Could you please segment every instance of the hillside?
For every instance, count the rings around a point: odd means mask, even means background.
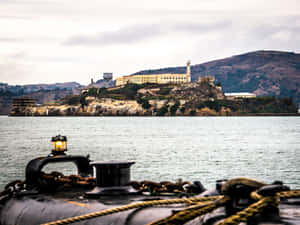
[[[31,97],[35,99],[36,103],[41,104],[61,99],[69,95],[79,94],[83,88],[87,87],[75,82],[63,82],[65,83],[43,84],[16,85],[9,85],[6,83],[0,83],[0,115],[7,115],[11,110],[11,106],[13,99],[18,97],[27,96]],[[94,87],[100,88],[103,87],[111,87],[115,85],[114,81],[110,80],[100,79],[94,83]]]
[[[253,92],[259,96],[267,95],[285,97],[293,97],[295,102],[300,102],[300,54],[288,52],[270,51],[257,51],[222,59],[208,62],[191,66],[191,71],[192,81],[196,81],[199,76],[215,75],[216,82],[221,82],[224,92]],[[173,67],[171,68],[165,68],[154,70],[146,70],[137,72],[136,74],[167,73],[185,73],[185,67]]]
[[[36,103],[41,104],[54,100],[60,99],[68,95],[76,94],[80,93],[80,88],[82,87],[79,83],[75,82],[65,82],[67,83],[44,84],[22,85],[9,85],[4,83],[0,83],[0,115],[7,115],[10,111],[13,98],[25,96],[29,96],[35,99]]]

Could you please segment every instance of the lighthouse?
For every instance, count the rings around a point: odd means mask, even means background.
[[[187,82],[191,82],[191,72],[190,65],[191,63],[189,59],[187,62],[186,72],[187,76]]]

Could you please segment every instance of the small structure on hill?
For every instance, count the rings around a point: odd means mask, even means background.
[[[187,64],[186,69],[186,73],[182,74],[142,74],[125,76],[116,78],[116,86],[119,86],[124,85],[128,83],[134,83],[138,84],[151,83],[161,84],[174,83],[178,84],[183,83],[189,83],[191,82],[191,78],[190,61],[188,61]]]
[[[91,84],[89,85],[91,89],[92,88],[94,87],[94,82],[92,77],[91,80]]]
[[[25,96],[25,97],[18,98],[14,98],[13,100],[12,109],[10,113],[10,115],[18,116],[22,116],[27,115],[28,108],[36,106],[36,103],[34,99],[30,97]]]
[[[23,97],[21,98],[14,98],[13,101],[13,107],[31,107],[36,105],[35,100],[33,98],[29,97]]]
[[[213,76],[206,76],[204,77],[198,77],[198,81],[199,83],[207,81],[206,82],[213,84],[215,80],[215,77]]]
[[[113,75],[114,74],[110,72],[107,72],[103,73],[103,79],[97,80],[95,83],[92,77],[91,82],[91,83],[82,89],[81,90],[81,94],[84,94],[88,92],[90,88],[100,88],[104,87],[105,88],[109,88],[114,86]]]
[[[113,78],[113,73],[109,72],[110,73],[106,72],[104,73],[103,74],[103,79],[106,81],[111,81]]]

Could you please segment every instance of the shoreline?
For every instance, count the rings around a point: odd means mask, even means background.
[[[195,116],[189,115],[177,115],[179,116],[173,115],[160,116],[144,115],[93,115],[89,113],[81,113],[77,115],[0,115],[0,116],[15,117],[296,117],[300,116],[300,114],[298,113],[249,113],[241,114],[221,115],[193,115]]]

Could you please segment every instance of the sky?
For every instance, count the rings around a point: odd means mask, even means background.
[[[92,78],[96,80],[101,79],[104,72],[113,72],[115,77],[131,74],[141,70],[178,66],[185,66],[187,61],[191,60],[191,65],[258,50],[272,50],[300,52],[300,0],[165,0],[28,0],[0,0],[0,82],[8,83],[12,85],[21,84],[54,83],[75,81],[87,85]]]

